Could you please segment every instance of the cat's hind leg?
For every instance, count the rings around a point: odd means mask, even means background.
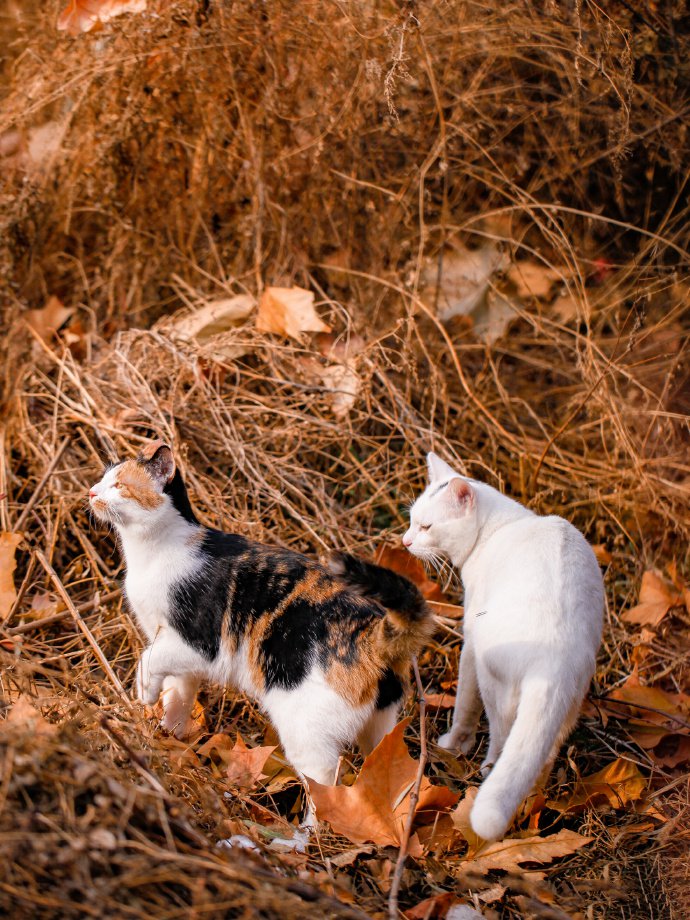
[[[489,743],[487,752],[480,766],[481,774],[486,776],[497,761],[502,751],[511,728],[515,720],[519,695],[519,688],[510,684],[502,683],[494,677],[489,676],[483,683],[482,695],[489,725]]]
[[[400,705],[398,701],[382,709],[375,709],[359,734],[357,743],[362,753],[366,756],[374,750],[385,736],[394,728],[398,720]]]
[[[291,689],[272,688],[264,697],[263,705],[278,733],[286,756],[304,783],[308,805],[300,827],[309,832],[317,827],[317,820],[309,792],[309,779],[325,786],[336,784],[340,755],[348,740],[353,741],[360,735],[370,713],[370,707],[355,707],[321,680],[305,680],[301,686]]]
[[[458,677],[458,686],[452,722],[450,731],[438,738],[437,743],[442,748],[467,754],[471,752],[474,746],[477,726],[482,710],[482,702],[479,691],[474,653],[467,640],[461,652]]]

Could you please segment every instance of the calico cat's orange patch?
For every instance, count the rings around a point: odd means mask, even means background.
[[[133,460],[128,460],[121,464],[118,470],[116,483],[123,498],[131,499],[137,503],[146,510],[152,510],[160,506],[163,501],[162,495],[156,491],[151,478],[142,465]]]

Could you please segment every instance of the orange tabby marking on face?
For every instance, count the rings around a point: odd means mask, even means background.
[[[160,506],[163,501],[162,495],[156,491],[151,478],[142,465],[133,460],[127,460],[120,466],[117,476],[117,484],[123,497],[136,501],[143,509],[152,510]]]

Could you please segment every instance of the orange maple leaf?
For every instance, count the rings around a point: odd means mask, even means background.
[[[402,735],[410,720],[403,720],[391,731],[365,760],[359,775],[352,786],[325,786],[310,780],[309,788],[319,818],[328,821],[334,830],[355,843],[371,842],[380,845],[400,846],[404,828],[410,809],[410,797],[419,763],[410,756]],[[458,795],[446,787],[434,785],[424,776],[415,808],[416,820],[423,823],[434,818],[439,811],[445,811],[457,802]],[[422,849],[415,835],[410,842],[410,855],[421,855]]]
[[[670,610],[679,606],[684,606],[685,602],[683,594],[670,588],[657,571],[648,570],[643,575],[638,604],[622,614],[621,619],[626,622],[640,625],[657,626]]]

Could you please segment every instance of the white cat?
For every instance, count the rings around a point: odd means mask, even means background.
[[[410,526],[402,542],[417,557],[434,563],[445,557],[460,570],[464,589],[464,643],[460,660],[457,697],[451,730],[439,739],[439,746],[467,753],[473,749],[477,724],[483,706],[488,716],[490,736],[488,751],[481,767],[489,773],[479,791],[469,819],[475,832],[486,841],[503,837],[517,809],[539,779],[547,776],[560,745],[573,727],[594,670],[602,632],[604,597],[602,577],[594,553],[578,529],[558,516],[541,517],[487,485],[460,475],[434,453],[428,454],[429,485],[410,510]]]

